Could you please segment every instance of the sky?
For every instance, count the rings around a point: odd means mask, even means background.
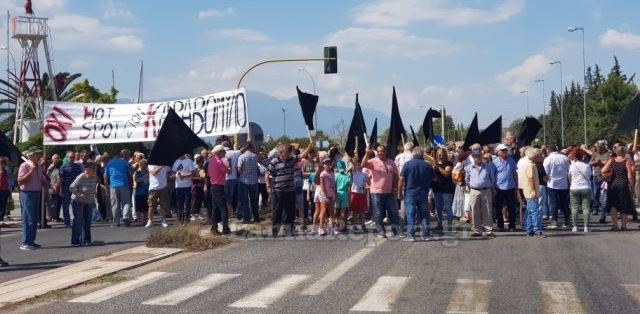
[[[270,64],[254,70],[242,83],[248,90],[265,93],[280,99],[295,97],[295,84],[307,91],[313,91],[311,76],[315,82],[321,105],[353,107],[357,92],[362,106],[390,113],[392,86],[396,86],[401,113],[406,124],[419,126],[428,108],[444,106],[456,123],[469,124],[476,111],[482,129],[501,114],[505,125],[528,114],[537,115],[544,111],[543,99],[548,100],[550,91],[560,89],[560,68],[548,63],[559,59],[562,63],[564,85],[576,80],[582,83],[582,32],[567,32],[569,26],[583,27],[587,65],[597,63],[608,73],[616,54],[626,74],[640,72],[640,22],[637,18],[640,2],[616,0],[603,1],[587,0],[494,0],[382,0],[366,1],[344,0],[305,1],[193,0],[169,1],[133,0],[32,0],[36,16],[48,17],[55,71],[78,72],[100,89],[107,90],[111,85],[113,69],[120,98],[137,99],[139,64],[144,59],[144,96],[146,100],[177,99],[234,89],[243,71],[258,61],[276,58],[322,57],[324,45],[338,46],[338,74],[324,75],[321,62]],[[2,0],[0,11],[18,15],[23,13],[22,0]],[[17,41],[10,39],[10,50],[18,62],[21,54]],[[1,23],[0,30],[1,46],[6,46],[6,23]],[[0,51],[0,60],[6,59],[6,49]],[[249,108],[261,105],[248,99]],[[541,84],[532,81],[544,79],[545,95]],[[41,52],[41,67],[46,66]]]

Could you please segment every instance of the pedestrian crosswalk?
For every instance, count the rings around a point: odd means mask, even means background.
[[[313,282],[311,275],[299,274],[291,274],[283,275],[263,286],[249,286],[246,293],[237,296],[240,298],[226,305],[230,308],[243,309],[266,309],[278,302],[287,303],[283,299],[292,297],[307,298],[316,296],[331,284],[340,278],[338,273]],[[385,275],[377,278],[360,297],[352,295],[354,302],[351,308],[345,308],[344,312],[381,312],[400,311],[404,302],[409,301],[398,298],[404,293],[411,282],[420,279],[404,276],[389,276]],[[491,290],[495,285],[492,280],[484,279],[460,278],[454,281],[446,312],[451,314],[458,313],[478,314],[490,312],[491,302]],[[223,286],[244,275],[235,273],[212,273],[204,277],[178,287],[166,293],[141,302],[145,306],[176,306],[199,295],[209,293],[224,293]],[[588,313],[574,284],[570,282],[537,281],[540,297],[539,301],[546,313]],[[171,280],[175,274],[167,272],[150,272],[134,279],[107,287],[67,301],[73,303],[101,303],[121,296],[125,297],[131,291],[144,288],[162,280]],[[620,284],[621,290],[627,292],[629,296],[640,302],[640,284]],[[297,289],[306,285],[308,289]],[[423,284],[419,282],[413,283],[419,285]]]

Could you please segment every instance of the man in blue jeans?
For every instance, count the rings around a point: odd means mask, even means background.
[[[371,150],[370,147],[362,162],[362,167],[370,170],[371,174],[370,194],[372,205],[375,211],[375,221],[378,234],[378,238],[386,238],[386,231],[383,224],[383,220],[386,214],[391,224],[391,228],[394,236],[399,235],[398,214],[397,203],[395,198],[397,194],[398,173],[396,165],[393,160],[387,159],[387,150],[385,145],[378,145],[376,149],[377,153],[377,157],[369,159]]]
[[[430,231],[428,221],[429,213],[427,202],[427,197],[430,185],[434,178],[435,174],[433,167],[423,160],[423,150],[420,146],[413,149],[414,158],[406,162],[400,175],[398,187],[398,200],[404,198],[404,204],[406,212],[407,226],[407,237],[404,241],[415,242],[415,221],[416,211],[420,213],[423,238],[424,241],[429,241]]]
[[[20,165],[18,173],[18,180],[20,195],[20,203],[23,227],[23,233],[22,242],[20,246],[20,250],[33,250],[42,247],[35,243],[37,226],[37,218],[40,210],[42,187],[47,188],[49,184],[39,164],[42,155],[42,151],[36,147],[32,147],[23,153],[28,159],[28,160]]]
[[[171,173],[171,178],[175,180],[175,189],[179,223],[184,223],[188,222],[191,205],[191,195],[192,179],[195,168],[194,162],[186,155],[183,155],[174,162]]]
[[[77,163],[76,164],[75,153],[70,150],[67,154],[67,163],[62,165],[60,168],[58,178],[61,189],[62,195],[62,206],[64,225],[69,228],[71,224],[70,217],[71,193],[69,189],[71,184],[83,171],[81,164]]]
[[[552,217],[552,221],[548,228],[550,229],[554,229],[558,227],[558,210],[562,210],[564,217],[564,222],[563,227],[570,226],[569,201],[569,192],[568,175],[570,162],[566,156],[557,152],[557,147],[551,144],[548,148],[549,154],[544,160],[543,165],[548,177],[547,188],[547,196],[549,200],[549,204]]]
[[[119,227],[122,221],[128,226],[130,223],[131,205],[132,201],[131,193],[132,181],[132,167],[128,162],[130,155],[130,151],[124,148],[120,153],[120,158],[114,158],[106,165],[104,173],[106,190],[110,197],[113,218],[112,227]]]
[[[258,156],[254,147],[252,144],[248,144],[246,150],[239,156],[237,166],[237,171],[239,179],[238,184],[238,211],[243,215],[243,224],[250,224],[252,216],[255,223],[260,222],[258,204],[258,177],[259,173],[258,164]]]
[[[514,232],[516,227],[515,225],[517,202],[517,192],[516,187],[518,174],[516,164],[512,157],[507,155],[508,147],[502,143],[497,146],[497,157],[493,159],[493,163],[496,173],[496,192],[494,205],[498,231],[501,232],[505,231],[504,220],[502,212],[503,205],[507,207],[508,215],[508,228],[510,232]]]

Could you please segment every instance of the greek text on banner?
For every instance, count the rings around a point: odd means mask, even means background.
[[[221,135],[248,132],[248,110],[246,92],[243,88],[187,99],[152,103],[136,104],[99,104],[47,102],[44,107],[45,111],[43,132],[45,145],[64,145],[118,143],[154,141],[167,114],[168,108],[173,108],[189,127],[200,137],[208,137]]]

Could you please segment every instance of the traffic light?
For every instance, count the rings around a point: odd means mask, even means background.
[[[327,74],[336,74],[337,72],[337,47],[335,46],[332,46],[328,47],[324,47],[324,73]],[[332,58],[332,60],[328,60],[327,58]]]

